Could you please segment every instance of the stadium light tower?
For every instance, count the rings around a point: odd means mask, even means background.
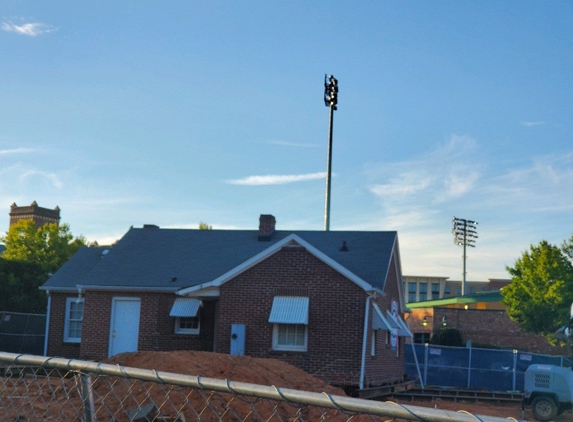
[[[324,99],[325,104],[329,109],[329,125],[328,138],[327,161],[326,190],[325,201],[325,215],[324,230],[329,232],[330,226],[330,203],[331,181],[332,144],[333,114],[334,110],[337,110],[338,80],[332,75],[325,75],[324,88],[325,86]]]
[[[466,246],[475,247],[475,239],[477,239],[477,222],[469,220],[453,217],[452,222],[453,226],[452,231],[454,235],[454,242],[456,245],[463,246],[463,270],[462,293],[463,297],[466,293]]]

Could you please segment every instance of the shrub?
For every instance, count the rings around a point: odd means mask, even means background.
[[[448,327],[443,327],[433,335],[430,341],[430,344],[440,345],[444,346],[463,347],[464,345],[463,339],[460,331],[454,328]]]

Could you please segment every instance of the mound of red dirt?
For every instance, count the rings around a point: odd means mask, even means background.
[[[190,375],[221,379],[228,379],[233,381],[257,384],[315,392],[324,392],[337,395],[345,395],[343,390],[332,386],[285,362],[276,359],[260,358],[196,351],[175,351],[171,352],[141,352],[125,353],[112,357],[104,363],[117,364],[124,366]]]

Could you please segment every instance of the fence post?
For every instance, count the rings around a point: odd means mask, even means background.
[[[468,371],[467,388],[469,389],[471,384],[471,380],[472,360],[472,348],[471,341],[469,341],[469,348],[468,354],[469,352],[468,365]]]
[[[516,391],[516,384],[517,364],[517,354],[518,352],[515,348],[513,351],[513,371],[512,390],[515,391]]]
[[[91,374],[87,374],[83,373],[80,373],[81,381],[81,390],[83,406],[84,406],[85,422],[93,422],[94,404],[93,392],[92,385],[92,378]]]
[[[427,385],[427,376],[428,364],[429,344],[427,343],[425,343],[424,348],[425,346],[424,361],[424,385]]]

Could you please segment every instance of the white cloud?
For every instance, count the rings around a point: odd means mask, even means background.
[[[29,170],[21,175],[20,178],[23,181],[27,181],[28,179],[37,177],[43,180],[46,180],[57,189],[61,189],[63,187],[63,183],[59,179],[56,174],[42,171],[33,170]]]
[[[263,143],[267,144],[276,145],[286,146],[304,148],[313,148],[318,146],[318,144],[297,143],[282,141],[275,140],[271,140],[269,141],[264,141]]]
[[[48,24],[38,23],[24,23],[20,25],[15,24],[11,23],[3,22],[2,25],[2,30],[9,32],[13,32],[18,34],[23,35],[34,37],[38,35],[44,34],[56,31],[58,29]]]
[[[444,181],[444,195],[439,197],[439,202],[450,198],[458,198],[471,191],[474,186],[476,181],[480,178],[479,172],[470,168],[458,168],[451,170],[451,171]]]
[[[483,165],[475,158],[476,143],[471,137],[452,135],[448,141],[434,150],[408,161],[395,163],[371,164],[368,170],[371,179],[386,179],[388,182],[371,184],[369,190],[381,199],[386,207],[401,204],[409,209],[423,204],[427,208],[453,199],[462,197],[472,191],[481,176]]]
[[[0,150],[0,156],[5,155],[22,154],[35,152],[35,150],[30,148],[17,148],[15,149],[10,149]]]
[[[405,196],[414,194],[419,191],[422,191],[429,187],[432,182],[433,178],[427,174],[410,172],[402,174],[398,177],[391,179],[389,183],[384,184],[374,185],[370,188],[371,192],[378,196],[384,197],[389,196]]]
[[[508,278],[505,265],[512,265],[525,248],[544,239],[558,244],[571,234],[570,225],[573,197],[573,153],[557,154],[529,158],[529,164],[510,164],[505,158],[502,165],[496,165],[495,157],[482,154],[475,141],[468,137],[454,136],[448,142],[431,151],[398,163],[369,163],[365,170],[369,192],[380,200],[380,208],[356,217],[356,222],[362,226],[353,229],[376,230],[398,230],[404,274],[444,275],[459,280],[461,272],[461,250],[454,245],[451,233],[451,219],[453,215],[478,221],[479,238],[475,247],[468,252],[468,278],[479,280],[490,278]]]
[[[543,121],[524,121],[520,123],[522,124],[521,125],[528,127],[543,125],[546,123]]]
[[[263,185],[275,185],[292,183],[297,182],[311,181],[312,180],[323,179],[327,176],[325,172],[320,172],[316,173],[295,175],[258,175],[250,176],[240,179],[229,180],[227,183],[238,185],[258,186]]]

